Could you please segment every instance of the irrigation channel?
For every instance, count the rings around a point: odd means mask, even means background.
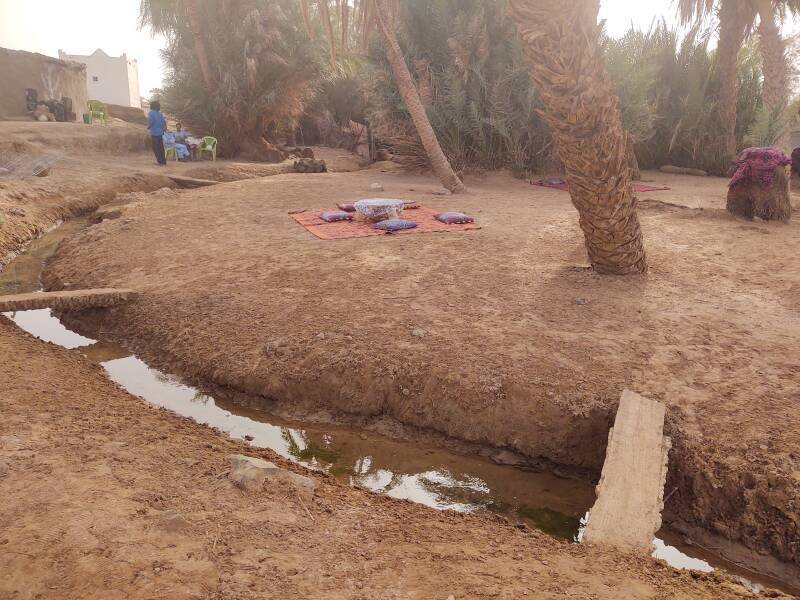
[[[345,482],[396,498],[410,500],[438,509],[470,512],[486,510],[496,512],[554,536],[577,543],[595,498],[592,483],[496,464],[482,456],[464,455],[426,444],[396,440],[372,432],[337,426],[287,421],[259,410],[257,397],[245,402],[233,401],[186,384],[179,377],[154,369],[121,345],[96,332],[96,340],[69,330],[49,309],[2,313],[20,328],[41,339],[81,353],[104,368],[107,377],[143,400],[224,432],[234,438],[248,440],[253,446],[266,448],[311,468],[325,471]],[[46,261],[62,241],[89,225],[87,217],[71,219],[33,241],[0,272],[0,295],[42,291],[40,276]],[[774,579],[759,576],[698,547],[682,544],[679,537],[663,529],[655,540],[654,556],[677,568],[709,572],[719,568],[742,578],[751,589],[758,590],[763,586],[784,587]]]

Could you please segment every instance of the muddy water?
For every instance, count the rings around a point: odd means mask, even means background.
[[[406,499],[439,509],[449,509],[467,512],[485,510],[497,512],[563,539],[578,542],[587,513],[594,501],[593,487],[588,483],[497,465],[482,457],[461,455],[432,446],[395,440],[370,432],[332,426],[289,422],[189,386],[176,377],[151,368],[120,345],[107,340],[94,340],[67,329],[49,309],[3,313],[21,328],[42,339],[81,353],[102,366],[110,379],[147,401],[226,432],[234,438],[245,439],[255,446],[269,448],[308,467],[325,471],[346,482],[397,498]],[[0,294],[32,292],[41,289],[39,277],[45,261],[61,241],[86,225],[86,219],[76,219],[36,240],[0,274]],[[775,587],[778,582],[753,576],[750,572],[693,548],[683,546],[672,536],[659,534],[654,555],[675,567],[709,571],[720,568]],[[246,404],[257,407],[258,401]]]

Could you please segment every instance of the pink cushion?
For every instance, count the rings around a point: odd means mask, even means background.
[[[474,222],[474,218],[463,213],[459,212],[442,212],[435,216],[436,219],[446,224],[457,224],[472,223]]]
[[[324,211],[319,216],[323,221],[330,222],[335,222],[349,220],[353,220],[353,215],[349,213],[342,211]]]

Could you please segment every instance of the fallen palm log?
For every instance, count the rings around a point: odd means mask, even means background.
[[[79,311],[91,308],[105,308],[127,302],[136,296],[136,292],[129,289],[100,288],[100,289],[77,290],[34,293],[0,296],[0,312],[8,312],[49,308],[59,311]]]

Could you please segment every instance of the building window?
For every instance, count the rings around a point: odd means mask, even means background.
[[[97,82],[99,81],[97,76],[93,76],[92,79],[93,82]]]

